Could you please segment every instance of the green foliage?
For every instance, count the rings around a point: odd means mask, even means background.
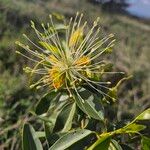
[[[137,124],[139,123],[134,123],[139,119],[141,119],[141,116],[148,114],[146,113],[150,114],[149,111],[150,109],[148,109],[138,116],[137,117],[137,118],[127,125],[121,128],[110,132],[102,133],[101,134],[91,131],[87,129],[73,129],[70,131],[66,131],[60,130],[62,131],[56,134],[51,132],[55,132],[51,130],[48,129],[51,128],[51,124],[45,123],[45,130],[46,134],[43,133],[42,132],[42,137],[44,137],[46,135],[46,138],[51,146],[50,147],[49,149],[52,150],[59,149],[61,148],[63,150],[67,149],[71,146],[73,148],[75,143],[81,142],[82,139],[87,139],[90,134],[94,134],[98,137],[96,141],[87,149],[90,150],[107,150],[111,149],[122,150],[121,145],[115,140],[113,138],[118,135],[129,134],[133,136],[133,138],[135,134],[140,135],[142,139],[142,144],[143,150],[148,150],[149,146],[149,138],[144,136],[141,136],[140,131],[147,127],[145,126]],[[41,144],[37,138],[40,137],[41,137],[41,133],[38,137],[31,125],[26,124],[24,127],[23,132],[23,145],[24,149],[28,148],[29,149],[32,147],[33,150],[36,145],[39,145],[37,149],[38,150],[38,148],[41,148]]]
[[[59,93],[57,93],[53,91],[51,92],[50,93],[45,95],[45,96],[41,98],[37,104],[35,109],[35,113],[38,115],[42,115],[42,114],[47,112],[52,102],[52,100],[56,98],[58,94]]]
[[[53,29],[49,31],[49,27],[46,31],[44,24],[42,26],[47,34],[46,36],[44,35],[36,29],[34,23],[31,24],[37,34],[40,38],[40,44],[44,47],[46,52],[48,51],[48,57],[42,54],[37,51],[31,50],[29,46],[17,42],[17,44],[35,56],[41,59],[37,62],[33,68],[26,68],[27,72],[31,73],[31,77],[35,71],[37,74],[40,69],[48,72],[47,74],[43,76],[35,83],[30,86],[40,88],[39,83],[44,83],[41,79],[45,79],[44,81],[50,90],[40,99],[35,108],[35,111],[31,111],[33,115],[43,123],[41,125],[45,133],[39,131],[36,133],[31,125],[25,124],[23,130],[23,149],[41,149],[45,147],[42,145],[39,138],[43,138],[44,143],[46,140],[46,148],[50,150],[80,149],[95,150],[109,150],[113,149],[118,150],[122,150],[121,145],[126,144],[130,146],[134,145],[135,141],[130,145],[130,138],[134,139],[137,137],[142,140],[143,149],[148,148],[148,138],[144,136],[143,131],[147,128],[147,124],[140,123],[140,121],[150,121],[150,108],[146,110],[136,117],[133,121],[129,122],[122,126],[111,129],[112,123],[106,123],[110,121],[105,114],[107,106],[112,107],[115,102],[117,102],[117,94],[120,84],[124,81],[130,79],[130,77],[125,77],[119,80],[115,87],[108,88],[101,83],[110,84],[110,82],[103,82],[103,77],[107,72],[111,73],[111,69],[107,67],[107,63],[96,67],[96,63],[92,64],[92,61],[89,64],[89,55],[92,60],[99,55],[98,51],[103,42],[99,41],[94,44],[94,53],[90,51],[87,51],[87,48],[80,48],[87,45],[85,44],[86,38],[80,39],[81,33],[83,29],[80,31],[79,23],[76,30],[74,28],[76,23],[73,23],[73,30],[70,36],[67,36],[69,42],[66,41],[65,48],[48,44],[51,39],[53,43],[54,38],[56,38],[56,43],[62,44],[61,37],[58,41],[59,35],[59,29],[56,29],[52,22]],[[71,52],[82,54],[78,56],[80,59],[73,65],[72,59],[75,59]],[[101,53],[107,54],[107,48],[112,48],[114,40],[112,40],[107,47],[102,49]],[[100,71],[99,76],[88,70],[92,66],[94,71]],[[124,135],[130,136],[125,141],[121,140]],[[99,86],[106,87],[103,89],[99,89],[97,82],[99,79]],[[71,48],[77,47],[79,44],[80,51]],[[67,34],[71,29],[69,27],[65,29]],[[42,68],[36,70],[36,69],[42,62]],[[110,39],[111,35],[105,39]],[[45,42],[47,38],[49,38],[48,42]],[[76,68],[80,68],[80,73]],[[58,78],[64,74],[63,78]],[[77,20],[78,14],[77,14],[75,22]],[[73,75],[73,71],[77,73]],[[63,69],[65,65],[67,68]],[[80,79],[76,80],[78,76]],[[17,53],[21,54],[25,56],[20,52]],[[32,60],[32,58],[26,57]],[[82,66],[83,62],[85,66]],[[86,67],[86,70],[82,69]]]
[[[76,104],[74,103],[70,103],[68,104],[64,107],[63,108],[59,114],[57,118],[57,120],[55,126],[55,130],[57,127],[57,131],[59,128],[59,130],[61,129],[61,132],[68,132],[72,127],[72,122],[75,114],[76,108]],[[60,128],[62,127],[62,129]]]
[[[23,77],[19,76],[21,77],[18,76],[18,78],[14,76],[12,76],[11,80],[8,81],[8,77],[9,79],[11,75],[10,74],[8,71],[6,71],[3,73],[4,74],[0,76],[0,100],[3,101],[9,99],[9,96],[10,98],[12,94],[16,92],[21,88],[23,87],[24,82]],[[20,84],[15,84],[19,82],[20,82]],[[14,85],[13,87],[11,86]]]
[[[66,134],[56,141],[49,149],[50,150],[57,150],[61,149],[64,150],[68,148],[72,145],[78,141],[82,140],[84,138],[93,132],[91,132],[91,131],[83,129],[82,130],[80,129],[81,130],[76,130],[72,132],[70,132]]]
[[[76,102],[79,108],[85,113],[91,117],[98,120],[103,121],[104,121],[104,118],[103,107],[101,103],[100,98],[97,98],[99,97],[95,95],[91,92],[90,91],[83,88],[79,89],[79,95],[82,97],[80,97],[77,95],[75,95]],[[83,103],[84,98],[85,100]]]
[[[23,150],[42,150],[43,148],[42,147],[42,143],[41,145],[40,141],[36,135],[36,133],[34,129],[31,125],[27,124],[25,124],[23,128],[23,140],[22,138],[23,144],[22,143],[23,147]]]
[[[107,111],[107,109],[103,112],[102,102],[98,103],[98,107],[100,105],[101,109],[94,111],[88,113],[80,110],[82,108],[77,104],[72,124],[68,121],[70,127],[74,128],[78,127],[87,128],[91,130],[96,130],[100,133],[102,133],[101,128],[105,126],[97,120],[107,119],[103,121],[105,122],[109,131],[121,127],[142,111],[149,107],[149,97],[150,99],[149,91],[150,87],[149,65],[150,56],[149,51],[150,43],[149,38],[149,22],[145,23],[143,21],[118,14],[114,15],[105,13],[99,7],[88,4],[86,0],[81,1],[77,0],[76,1],[68,0],[53,0],[55,1],[47,0],[40,1],[30,0],[13,1],[11,0],[1,0],[0,5],[0,79],[0,148],[20,150],[20,136],[19,128],[26,119],[24,119],[24,114],[29,120],[28,109],[26,109],[39,100],[40,101],[39,95],[40,93],[34,94],[33,92],[26,89],[26,84],[28,81],[24,75],[17,75],[22,73],[22,66],[26,66],[28,62],[26,62],[22,57],[18,58],[14,52],[16,49],[14,45],[14,41],[18,40],[23,33],[28,33],[29,37],[33,38],[35,34],[28,28],[30,20],[34,20],[36,22],[45,22],[47,14],[53,11],[60,12],[66,16],[72,16],[77,10],[84,12],[88,21],[92,22],[97,15],[101,18],[101,25],[105,35],[108,32],[116,33],[117,43],[115,47],[115,51],[112,58],[117,69],[123,71],[133,74],[132,80],[125,82],[119,89],[119,93],[115,91],[115,96],[111,92],[110,95],[116,98],[116,94],[118,94],[118,101],[116,101],[117,108],[110,104],[111,109],[117,111],[117,120],[116,115],[112,114],[114,118],[110,121],[103,116]],[[41,141],[42,141],[46,131],[46,138],[51,140],[47,140],[50,146],[66,133],[60,133],[64,126],[64,123],[58,133],[54,133],[56,128],[58,130],[59,121],[58,121],[57,116],[63,115],[64,108],[74,103],[72,103],[65,105],[65,102],[57,107],[55,103],[51,103],[51,96],[48,98],[36,104],[35,113],[32,122],[36,130],[39,130],[42,125],[41,121],[44,121],[44,128],[40,129],[44,134],[39,135]],[[130,142],[125,144],[124,137],[123,139],[119,136],[115,137],[123,149],[130,149],[130,147],[138,148],[136,146],[140,143],[133,144]],[[86,141],[82,140],[84,143],[80,144],[80,147],[84,145],[91,145],[95,138],[86,137]],[[93,109],[93,104],[101,101],[101,96],[93,102],[91,100],[90,110]],[[140,129],[142,124],[134,124],[130,129],[131,129],[135,126]],[[119,78],[112,78],[113,83],[117,83]],[[59,30],[64,30],[65,26],[57,26]],[[144,134],[148,135],[149,130],[144,129]],[[148,122],[148,115],[145,115],[144,119]],[[107,114],[111,116],[111,111]],[[143,142],[146,148],[146,142]],[[107,98],[108,102],[112,101]],[[71,120],[66,117],[66,120]],[[77,115],[78,112],[81,115]],[[95,116],[92,114],[98,114]],[[58,125],[55,125],[56,121]]]

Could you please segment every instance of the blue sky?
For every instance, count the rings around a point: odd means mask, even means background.
[[[150,18],[150,0],[128,0],[129,4],[130,2],[130,7],[127,8],[127,11],[137,16],[145,17],[146,18]]]

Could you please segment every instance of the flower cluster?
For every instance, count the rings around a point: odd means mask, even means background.
[[[101,39],[99,35],[100,31],[100,27],[98,25],[99,17],[93,24],[90,30],[86,22],[83,23],[83,14],[77,13],[74,19],[72,17],[67,24],[64,19],[62,20],[63,24],[54,24],[52,15],[50,15],[50,23],[46,24],[47,25],[42,24],[42,28],[43,32],[41,32],[36,28],[34,23],[31,21],[31,25],[35,32],[39,40],[36,44],[26,35],[23,36],[30,42],[31,42],[34,47],[34,49],[30,47],[19,42],[15,42],[32,55],[28,55],[19,51],[18,53],[31,60],[36,64],[33,68],[27,67],[26,66],[25,71],[30,73],[32,77],[35,74],[41,74],[40,79],[31,85],[31,87],[35,87],[40,88],[47,85],[50,89],[57,89],[55,90],[63,89],[67,89],[68,92],[71,93],[70,90],[73,89],[77,91],[77,87],[81,85],[86,84],[103,95],[108,95],[102,90],[97,89],[99,88],[95,88],[95,85],[103,88],[107,88],[105,84],[110,84],[110,82],[102,82],[100,79],[103,74],[111,74],[117,72],[105,72],[105,62],[103,59],[99,61],[98,58],[103,54],[111,50],[114,44],[114,39],[112,34],[108,35],[108,36]]]

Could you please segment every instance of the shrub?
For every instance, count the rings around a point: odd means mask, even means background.
[[[52,150],[75,149],[82,149],[95,150],[100,149],[104,150],[111,149],[133,149],[130,147],[135,147],[139,146],[139,140],[142,140],[142,148],[147,150],[149,146],[149,138],[147,137],[147,123],[150,118],[150,109],[146,110],[137,117],[131,122],[125,122],[120,123],[111,121],[111,110],[115,109],[114,105],[117,101],[117,92],[120,84],[125,80],[129,79],[131,77],[125,77],[123,72],[116,72],[112,71],[112,64],[103,56],[110,54],[115,41],[114,36],[111,34],[101,39],[99,35],[100,31],[98,24],[99,18],[95,21],[88,32],[87,23],[88,22],[82,23],[82,14],[77,13],[74,19],[70,19],[69,23],[67,23],[63,16],[56,14],[50,16],[50,23],[42,24],[41,28],[38,30],[33,21],[31,22],[31,26],[34,30],[38,38],[38,43],[33,43],[27,35],[23,35],[28,41],[34,45],[34,49],[29,46],[17,41],[16,43],[28,52],[28,54],[17,50],[18,54],[22,55],[35,63],[34,67],[25,67],[24,70],[31,75],[30,76],[31,88],[41,89],[46,93],[39,101],[36,106],[34,111],[31,111],[31,114],[42,122],[40,126],[41,131],[35,131],[31,124],[25,122],[23,127],[22,144],[24,150],[34,150],[48,149]],[[124,77],[118,81],[116,85],[112,85],[109,75],[115,75],[120,74]],[[52,18],[55,18],[56,23],[55,25]]]

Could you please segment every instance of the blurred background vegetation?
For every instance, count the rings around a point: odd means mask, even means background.
[[[101,0],[32,0],[0,0],[0,150],[7,149],[11,150],[20,148],[20,138],[18,138],[20,134],[20,128],[22,123],[26,118],[26,114],[32,105],[37,101],[40,94],[35,90],[29,89],[28,81],[27,77],[21,68],[29,63],[29,62],[15,53],[18,47],[13,43],[18,40],[23,41],[22,34],[25,33],[34,39],[35,35],[30,27],[30,19],[37,23],[48,22],[48,14],[55,12],[60,13],[68,18],[75,15],[77,11],[84,13],[85,19],[92,23],[97,17],[100,17],[102,36],[111,33],[115,34],[117,41],[113,51],[113,55],[110,59],[114,64],[114,69],[125,72],[129,75],[133,74],[133,78],[125,83],[123,83],[119,90],[119,96],[117,112],[118,120],[127,119],[125,120],[131,119],[150,106],[150,54],[150,21],[147,19],[139,18],[131,15],[124,10],[129,4],[124,1],[119,1],[111,0],[109,1]]]

